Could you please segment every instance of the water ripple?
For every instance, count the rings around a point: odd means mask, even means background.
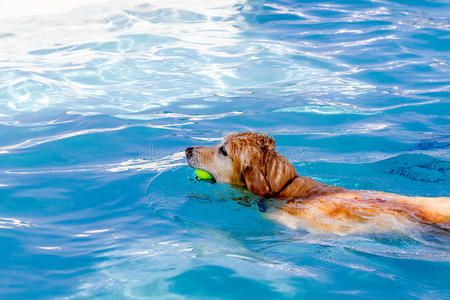
[[[28,148],[47,143],[51,142],[65,139],[81,135],[114,131],[121,130],[127,128],[127,126],[121,126],[114,128],[100,128],[94,129],[82,130],[75,132],[67,133],[59,135],[46,137],[42,137],[30,139],[14,145],[0,147],[0,151],[4,153],[8,153],[9,151]]]
[[[0,296],[24,299],[40,298],[182,298],[188,295],[210,298],[260,299],[325,298],[354,295],[364,298],[445,298],[448,294],[449,243],[448,233],[432,226],[396,224],[397,232],[341,236],[311,233],[272,222],[261,209],[260,199],[240,188],[194,180],[182,152],[187,146],[216,144],[226,133],[253,130],[273,135],[279,151],[294,163],[300,173],[326,183],[360,189],[373,189],[411,195],[448,196],[448,163],[450,144],[450,103],[449,4],[443,1],[358,0],[308,1],[167,0],[163,1],[63,1],[43,0],[36,4],[16,0],[0,11],[0,259],[1,266]]]

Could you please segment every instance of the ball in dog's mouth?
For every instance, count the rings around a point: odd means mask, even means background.
[[[209,173],[203,170],[196,168],[195,172],[196,176],[199,180],[207,180],[214,181],[214,180],[213,176]]]

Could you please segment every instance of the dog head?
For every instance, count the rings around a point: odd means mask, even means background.
[[[298,176],[294,167],[283,157],[276,152],[275,147],[275,143],[273,139],[264,134],[248,132],[244,133],[231,134],[224,138],[222,142],[217,145],[201,147],[190,147],[185,150],[188,163],[191,167],[201,169],[210,173],[214,178],[218,182],[244,186],[254,193],[263,196],[270,196],[277,193],[293,178]]]

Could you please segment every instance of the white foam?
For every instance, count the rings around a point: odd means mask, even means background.
[[[39,249],[53,251],[61,250],[61,247],[57,246],[38,246]]]
[[[162,158],[150,161],[141,159],[136,159],[124,161],[117,164],[111,165],[105,171],[112,172],[121,172],[131,170],[135,170],[140,171],[147,170],[158,171],[158,172],[167,170],[174,167],[185,165],[184,159],[185,155],[184,152],[177,152]]]
[[[15,227],[30,227],[30,224],[27,222],[26,221],[15,218],[8,218],[0,217],[0,228],[11,229]]]

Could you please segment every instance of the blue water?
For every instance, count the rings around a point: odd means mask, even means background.
[[[299,173],[329,184],[360,189],[373,189],[409,195],[450,196],[450,3],[443,0],[303,1],[164,1],[97,2],[62,13],[0,19],[0,298],[15,299],[65,298],[82,299],[184,299],[284,299],[319,298],[450,299],[450,236],[447,231],[419,226],[382,234],[332,235],[290,229],[267,218],[257,205],[258,198],[241,189],[194,180],[183,154],[185,146],[214,144],[228,133],[252,130],[270,134],[276,139],[279,151],[294,163]]]

